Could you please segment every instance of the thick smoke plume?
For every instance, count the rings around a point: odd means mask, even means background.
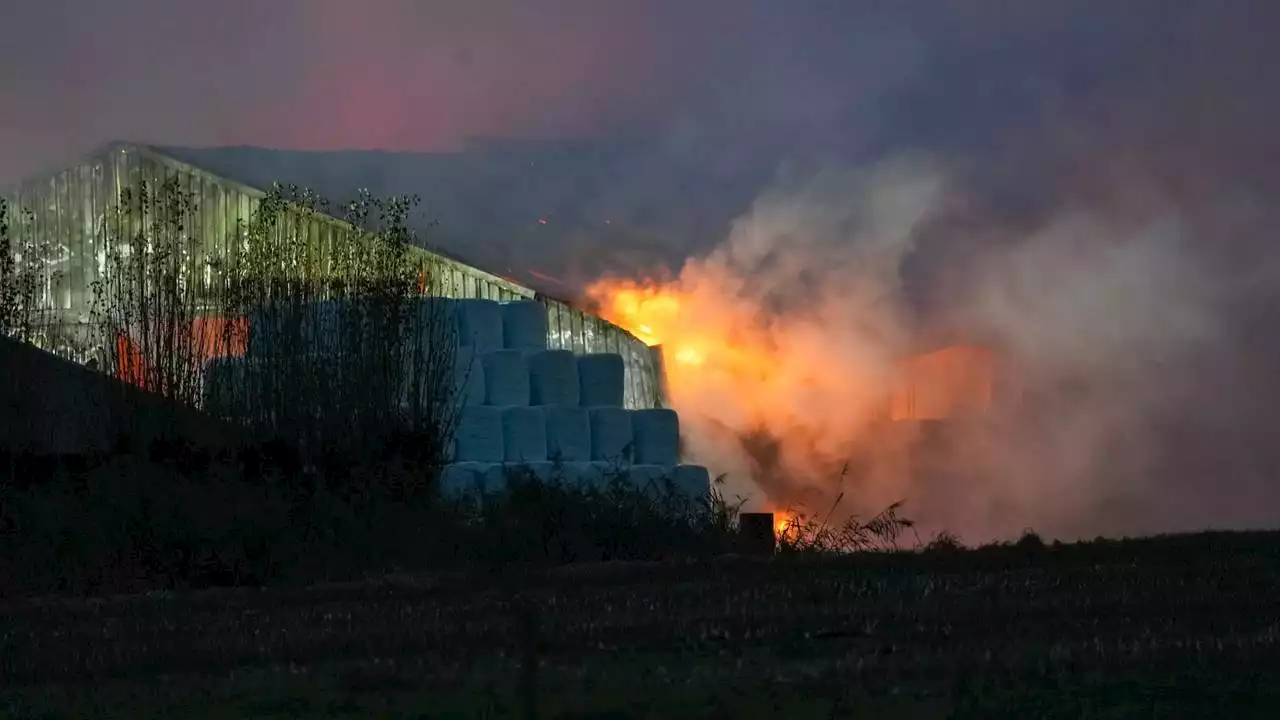
[[[805,490],[820,497],[827,494],[851,443],[882,415],[883,390],[891,384],[895,360],[908,343],[898,271],[910,250],[917,227],[940,205],[941,179],[924,160],[912,157],[866,170],[831,169],[802,180],[785,182],[759,198],[749,213],[735,223],[726,242],[703,259],[687,262],[678,281],[664,292],[676,303],[667,317],[647,317],[670,354],[670,388],[677,407],[685,414],[690,451],[736,480],[751,478],[774,504]]]
[[[845,499],[837,513],[867,513],[904,498],[926,530],[950,530],[971,541],[1013,536],[1029,526],[1054,537],[1169,530],[1246,521],[1239,505],[1218,493],[1251,484],[1248,475],[1208,480],[1185,477],[1197,446],[1215,448],[1213,414],[1231,399],[1209,371],[1236,352],[1228,315],[1233,302],[1247,300],[1205,253],[1211,238],[1173,202],[1153,191],[1103,203],[1071,198],[1012,229],[965,194],[965,180],[939,161],[914,156],[778,182],[737,221],[723,244],[668,283],[626,285],[607,280],[592,291],[603,302],[627,297],[634,315],[612,310],[622,323],[643,324],[667,349],[674,405],[683,413],[690,455],[729,475],[731,493],[751,494],[761,506],[823,514],[842,492]],[[991,404],[980,418],[962,418],[936,430],[889,421],[887,401],[899,381],[899,358],[954,340],[980,344],[998,358]],[[914,251],[966,244],[971,252],[945,269],[945,303],[925,313],[914,307],[902,281]]]

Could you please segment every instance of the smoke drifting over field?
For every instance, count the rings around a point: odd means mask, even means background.
[[[1278,145],[1258,132],[1258,116],[1275,116],[1276,98],[1239,87],[1239,104],[1207,118],[1196,105],[1223,92],[1248,53],[1238,47],[1228,59],[1180,57],[1181,78],[1128,95],[1113,89],[1023,124],[984,154],[941,143],[931,153],[874,151],[863,161],[781,179],[759,197],[715,250],[689,260],[673,281],[620,284],[609,278],[590,293],[607,308],[621,296],[641,321],[656,316],[665,322],[654,334],[669,350],[674,399],[684,415],[694,456],[736,477],[754,477],[758,487],[730,486],[778,510],[796,505],[821,516],[842,491],[845,512],[871,513],[903,497],[927,530],[949,529],[972,541],[1015,535],[1028,527],[1059,537],[1183,530],[1210,526],[1275,525],[1280,480],[1273,476],[1278,455],[1266,438],[1280,390],[1260,358],[1278,358],[1275,337],[1258,314],[1275,296],[1276,252],[1268,247],[1273,221],[1259,200],[1278,185],[1236,142],[1242,132],[1273,151]],[[986,424],[955,427],[914,469],[898,435],[872,430],[893,380],[893,358],[948,341],[973,342],[994,349],[1001,362],[997,377],[1014,400]],[[1161,108],[1180,114],[1178,123],[1160,117]]]
[[[786,3],[726,0],[619,3],[506,0],[183,4],[128,0],[102,5],[46,0],[15,5],[0,32],[0,182],[64,161],[104,140],[129,139],[176,145],[252,145],[314,150],[360,147],[400,151],[450,150],[472,135],[626,137],[603,161],[563,159],[541,173],[499,164],[484,167],[482,200],[534,224],[547,210],[562,243],[510,241],[492,254],[579,286],[612,272],[614,298],[644,300],[649,290],[624,283],[658,277],[670,300],[649,306],[658,339],[686,341],[673,378],[695,450],[737,478],[755,475],[776,504],[799,499],[820,507],[847,458],[846,503],[863,512],[906,497],[910,515],[977,540],[1035,529],[1062,536],[1280,523],[1280,450],[1271,438],[1277,422],[1280,274],[1270,199],[1280,193],[1280,51],[1271,37],[1280,6],[1267,0],[1097,3],[1076,0]],[[983,433],[949,442],[939,476],[912,483],[897,462],[864,463],[872,420],[896,358],[926,343],[972,342],[996,349],[1031,402]],[[398,191],[419,191],[408,172],[383,184]],[[353,156],[350,174],[370,172]]]
[[[760,489],[730,484],[779,510],[795,505],[821,513],[844,491],[843,512],[871,512],[905,497],[927,529],[947,528],[971,540],[1015,534],[1030,525],[1052,534],[1136,531],[1192,521],[1193,513],[1179,517],[1169,498],[1200,480],[1178,477],[1186,469],[1174,426],[1205,419],[1206,403],[1231,402],[1220,390],[1204,393],[1204,358],[1233,351],[1226,314],[1233,287],[1199,256],[1206,243],[1173,205],[1112,209],[1067,203],[1015,233],[961,198],[963,184],[941,164],[914,156],[782,184],[763,195],[714,252],[688,263],[676,281],[638,285],[605,281],[591,292],[624,325],[644,324],[666,348],[674,402],[683,414],[693,456],[736,478],[754,478]],[[899,436],[876,429],[895,379],[895,360],[917,349],[922,337],[971,339],[998,351],[1000,379],[1015,400],[991,423],[962,427],[929,457],[933,470],[911,472]],[[973,233],[987,234],[983,247],[949,269],[944,308],[928,318],[913,313],[902,283],[904,266],[921,245],[960,242]],[[633,301],[633,318],[608,306],[619,297]]]

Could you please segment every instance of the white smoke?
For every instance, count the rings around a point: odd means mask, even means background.
[[[802,182],[786,181],[764,193],[715,252],[687,264],[678,285],[694,301],[689,314],[707,322],[746,324],[768,343],[774,368],[753,384],[704,382],[677,395],[694,455],[733,478],[752,478],[758,487],[736,484],[730,488],[779,505],[804,502],[812,512],[845,491],[845,512],[868,513],[901,498],[926,531],[946,529],[975,542],[1014,535],[1029,527],[1059,537],[1176,529],[1226,521],[1211,514],[1175,513],[1168,502],[1169,428],[1197,412],[1204,395],[1193,391],[1196,363],[1220,345],[1230,287],[1221,274],[1207,271],[1195,228],[1169,203],[1088,205],[1065,201],[1028,230],[1004,231],[961,200],[958,182],[937,162],[916,155],[857,169],[826,170]],[[881,426],[886,392],[892,385],[895,360],[917,349],[915,344],[929,326],[942,326],[949,336],[996,350],[1004,398],[985,422],[958,424],[947,447],[934,451],[929,472]],[[931,317],[916,318],[902,283],[904,266],[913,253],[961,241],[973,249],[949,271],[945,307]],[[961,235],[979,227],[991,235],[981,244]],[[856,469],[839,480],[839,469],[849,463]]]

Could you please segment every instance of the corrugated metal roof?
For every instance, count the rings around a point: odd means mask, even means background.
[[[723,239],[733,219],[746,209],[773,167],[762,163],[756,172],[717,167],[643,141],[629,140],[511,140],[474,142],[459,152],[293,151],[248,147],[194,148],[155,146],[156,152],[252,187],[265,188],[278,181],[305,187],[333,200],[348,199],[363,188],[375,196],[416,195],[422,199],[418,230],[432,250],[551,295],[576,296],[583,283],[607,273],[627,273],[664,266],[672,269]]]

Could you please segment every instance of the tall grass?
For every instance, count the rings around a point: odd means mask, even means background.
[[[99,229],[105,253],[102,275],[92,282],[91,331],[98,336],[107,371],[122,380],[148,389],[193,407],[199,403],[205,349],[193,335],[201,314],[198,290],[199,271],[193,259],[192,246],[204,239],[191,236],[197,226],[195,199],[172,180],[154,187],[145,181],[122,191],[118,204],[109,209]]]
[[[248,318],[250,363],[229,387],[243,390],[233,401],[253,424],[310,450],[312,455],[337,454],[347,458],[410,450],[415,459],[430,465],[444,459],[459,409],[453,398],[457,369],[457,331],[445,303],[419,301],[422,289],[433,284],[426,267],[413,261],[408,248],[417,243],[407,218],[417,198],[376,199],[364,194],[332,212],[327,203],[309,192],[277,186],[247,229],[248,242],[222,260],[222,314]],[[335,214],[352,232],[331,247],[317,247],[303,227],[312,217]],[[224,326],[224,342],[231,342],[235,327]]]
[[[898,500],[869,518],[851,514],[833,522],[846,495],[841,491],[823,516],[811,515],[796,508],[787,508],[784,514],[790,518],[778,533],[778,551],[783,554],[838,554],[875,551],[891,551],[901,549],[900,540],[915,526],[915,522],[901,513],[906,501]],[[842,486],[848,466],[841,469],[840,482]]]
[[[55,250],[50,243],[36,241],[24,228],[30,227],[33,221],[33,214],[23,209],[13,207],[5,198],[0,198],[0,335],[48,349],[57,349],[57,339],[50,331],[50,309],[44,299],[50,279],[47,271]]]
[[[126,190],[101,224],[105,257],[103,276],[93,283],[92,330],[105,350],[103,364],[118,378],[247,426],[258,435],[285,443],[307,463],[351,461],[408,449],[423,466],[439,464],[451,439],[458,406],[450,400],[454,385],[457,338],[445,305],[420,301],[427,265],[415,262],[408,248],[417,243],[407,217],[417,198],[376,199],[365,194],[331,212],[328,204],[310,192],[287,186],[274,186],[250,218],[237,218],[228,237],[202,237],[198,198],[173,179],[152,186],[144,182]],[[307,231],[325,222],[328,243]]]
[[[850,516],[838,522],[831,521],[835,508],[843,499],[842,492],[826,516],[820,518],[797,514],[778,534],[778,549],[783,554],[840,554],[873,551],[890,551],[902,549],[901,540],[914,525],[914,521],[901,514],[905,501],[897,501],[869,518]]]

